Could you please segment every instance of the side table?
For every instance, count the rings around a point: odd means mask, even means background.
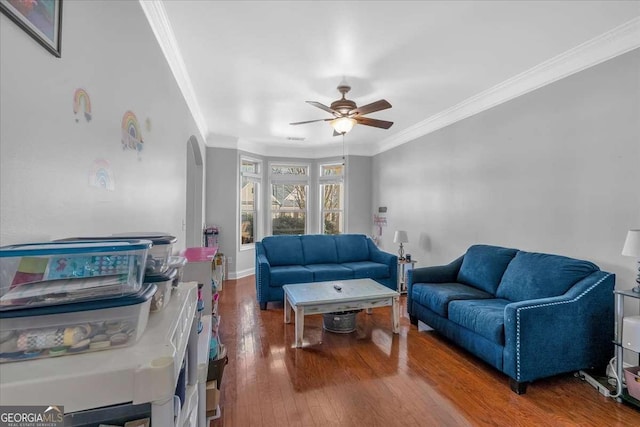
[[[409,261],[405,259],[398,259],[398,286],[397,291],[402,294],[406,294],[407,292],[406,274],[407,270],[407,266],[410,265],[412,270],[414,268],[417,261],[413,260]]]
[[[615,300],[615,331],[614,335],[615,353],[615,370],[618,379],[616,393],[618,396],[618,402],[623,401],[637,408],[640,408],[640,401],[629,394],[628,388],[623,386],[622,382],[624,377],[624,369],[623,364],[624,348],[639,355],[636,349],[629,347],[623,339],[624,332],[623,329],[625,315],[624,314],[624,301],[625,297],[640,299],[640,294],[631,290],[614,290]]]

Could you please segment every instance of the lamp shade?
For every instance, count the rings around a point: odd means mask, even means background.
[[[394,239],[394,243],[406,243],[409,241],[408,238],[407,233],[406,231],[398,230],[399,231],[395,231]]]
[[[337,133],[342,134],[348,133],[353,128],[356,123],[356,120],[351,118],[346,117],[342,117],[330,121],[330,124],[334,129]]]
[[[640,229],[633,229],[628,231],[624,245],[622,251],[622,255],[636,257],[640,258]]]

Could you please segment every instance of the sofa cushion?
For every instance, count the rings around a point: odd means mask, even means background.
[[[412,292],[411,297],[413,301],[428,308],[432,311],[444,317],[448,317],[448,306],[450,301],[464,299],[487,299],[494,298],[493,295],[473,287],[458,283],[439,283],[435,284],[429,283],[414,283],[412,286]]]
[[[354,274],[353,270],[349,269],[338,264],[312,264],[305,267],[310,270],[313,274],[313,281],[320,281],[343,280],[352,279],[354,278]]]
[[[313,282],[313,272],[303,266],[297,265],[291,265],[289,266],[276,266],[271,268],[270,287],[280,287],[286,284]]]
[[[335,241],[333,236],[325,235],[304,235],[300,237],[304,257],[304,264],[330,264],[337,263],[338,259]]]
[[[354,278],[386,278],[390,276],[389,271],[389,266],[385,264],[368,261],[362,261],[360,262],[349,262],[341,264],[343,266],[350,269],[354,271]]]
[[[474,245],[469,248],[464,256],[463,261],[458,274],[457,281],[464,284],[472,286],[485,291],[494,295],[497,289],[503,275],[508,265],[518,251],[515,249],[486,245]]]
[[[449,320],[469,330],[474,332],[499,345],[504,345],[505,341],[504,334],[504,318],[505,306],[511,302],[504,299],[484,299],[482,300],[456,300],[449,303],[448,314]]]
[[[599,269],[596,265],[590,262],[557,255],[520,251],[507,267],[497,291],[497,296],[511,301],[520,301],[558,296],[563,294],[576,283]]]
[[[363,261],[366,261],[370,259],[369,249],[366,235],[355,234],[353,235],[338,235],[334,236],[336,244],[338,257],[338,262],[343,263]]]
[[[294,265],[304,265],[304,259],[301,242],[299,236],[269,236],[262,239],[262,243],[268,260],[271,266]]]

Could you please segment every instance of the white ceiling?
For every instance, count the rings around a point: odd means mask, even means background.
[[[637,29],[640,1],[242,1],[166,0],[162,3],[177,45],[184,67],[182,88],[209,145],[223,146],[232,140],[263,154],[321,154],[343,150],[341,137],[332,137],[332,128],[325,122],[290,127],[290,122],[327,118],[329,114],[303,102],[311,99],[327,105],[340,97],[336,87],[343,78],[353,87],[347,97],[362,105],[384,98],[394,105],[392,109],[371,114],[367,117],[393,121],[394,125],[388,130],[357,125],[345,138],[349,153],[372,154],[429,131],[425,125],[488,90],[522,73],[531,75],[535,67],[609,31],[634,19]],[[287,137],[306,138],[302,141],[288,141]]]

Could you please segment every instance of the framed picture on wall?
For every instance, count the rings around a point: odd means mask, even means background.
[[[0,10],[45,48],[57,57],[61,57],[61,33],[62,11],[62,0],[0,0]]]

